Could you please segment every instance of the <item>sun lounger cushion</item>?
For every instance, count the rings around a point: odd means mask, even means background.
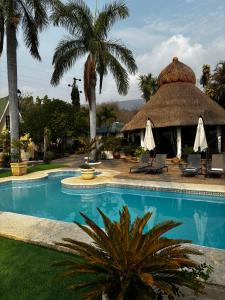
[[[221,168],[212,168],[209,170],[213,171],[217,171],[221,172],[225,171]]]

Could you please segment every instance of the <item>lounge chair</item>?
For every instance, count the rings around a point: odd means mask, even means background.
[[[148,152],[144,152],[146,153],[141,154],[139,163],[137,163],[139,164],[130,168],[130,173],[138,173],[145,172],[147,167],[149,166],[150,153]]]
[[[157,174],[162,173],[163,169],[165,168],[167,171],[168,173],[168,166],[166,166],[166,162],[167,154],[156,154],[155,158],[153,159],[151,164],[147,169],[146,174]]]
[[[187,163],[186,167],[182,170],[183,176],[195,176],[199,174],[201,169],[200,165],[201,161],[201,154],[190,154],[187,159]]]
[[[225,154],[220,153],[222,154],[213,154],[212,157],[211,166],[207,166],[206,171],[206,177],[212,176],[213,177],[221,177],[225,172]]]

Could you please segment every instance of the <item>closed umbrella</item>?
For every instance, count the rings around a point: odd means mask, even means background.
[[[194,152],[198,152],[200,150],[201,152],[207,149],[208,147],[208,146],[205,133],[203,119],[200,117],[199,117],[197,129],[196,134],[194,145],[194,149],[193,147]]]
[[[152,128],[150,120],[148,120],[146,126],[145,136],[144,138],[143,147],[145,150],[149,150],[150,151],[154,149],[155,148],[155,144],[153,135]]]

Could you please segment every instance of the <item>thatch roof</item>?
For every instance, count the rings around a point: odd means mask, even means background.
[[[160,87],[155,95],[142,108],[124,127],[121,131],[130,131],[138,129],[144,129],[146,126],[147,119],[150,118],[156,128],[164,127],[197,125],[199,116],[202,115],[205,125],[225,125],[225,110],[219,105],[195,86],[195,74],[189,67],[179,61],[175,58],[172,63],[163,70],[159,76],[159,83]]]

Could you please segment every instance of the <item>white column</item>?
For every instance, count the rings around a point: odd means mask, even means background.
[[[140,144],[142,148],[144,145],[144,130],[141,130],[140,137]]]
[[[217,127],[217,138],[218,150],[219,154],[221,151],[221,145],[222,147],[221,142],[221,127],[219,124]]]
[[[181,127],[177,127],[177,158],[179,158],[180,160],[182,153],[182,142],[181,131]]]

